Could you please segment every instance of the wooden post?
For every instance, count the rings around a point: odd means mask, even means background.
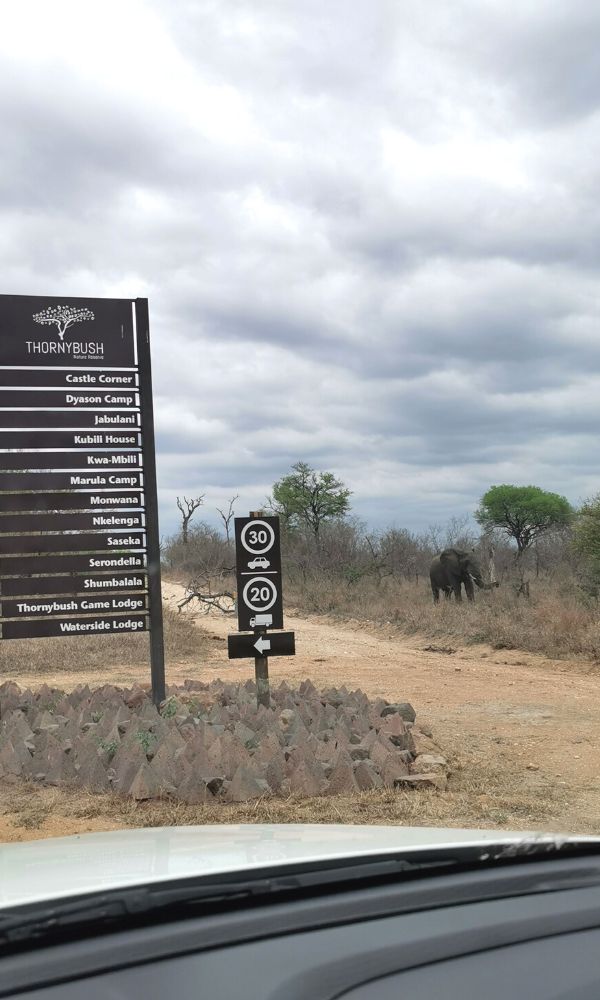
[[[255,656],[255,677],[257,692],[257,707],[264,705],[266,708],[270,708],[270,691],[268,667],[268,657],[264,656]],[[263,628],[254,629],[254,635],[257,639],[259,635],[265,635],[267,631]]]
[[[255,677],[257,696],[257,707],[263,706],[269,709],[270,705],[270,691],[268,667],[268,657],[264,656],[255,656]],[[267,635],[266,627],[262,626],[254,629],[254,635],[257,640],[260,635]],[[253,511],[248,515],[252,518],[259,518],[263,517],[263,511]]]

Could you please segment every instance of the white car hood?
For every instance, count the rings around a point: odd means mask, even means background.
[[[501,831],[383,826],[313,825],[215,825],[211,826],[166,827],[95,833],[0,845],[0,907],[5,907],[136,885],[232,872],[243,872],[262,867],[388,853],[393,854],[413,852],[423,848],[441,848],[458,845],[486,847],[491,842],[513,845],[534,840],[562,844],[569,838]],[[600,838],[576,838],[594,840],[600,845]]]

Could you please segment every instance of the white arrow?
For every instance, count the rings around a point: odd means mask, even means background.
[[[263,655],[265,650],[270,650],[271,646],[270,640],[266,639],[261,635],[258,639],[254,644],[254,648],[256,648],[261,656]]]

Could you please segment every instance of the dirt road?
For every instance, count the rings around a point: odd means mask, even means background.
[[[355,798],[321,798],[296,801],[275,799],[230,806],[192,806],[166,802],[133,803],[115,796],[87,795],[78,790],[0,784],[0,840],[23,839],[127,826],[211,822],[370,822],[600,833],[600,669],[589,664],[550,659],[514,650],[500,652],[484,646],[462,647],[417,636],[405,637],[391,627],[287,614],[286,627],[296,632],[296,657],[270,659],[270,676],[274,683],[284,678],[293,685],[308,677],[319,686],[359,687],[371,696],[412,702],[420,724],[428,724],[451,762],[452,774],[447,792],[398,793],[388,789]],[[228,661],[225,636],[236,628],[234,619],[204,614],[192,608],[195,624],[204,630],[196,656],[168,664],[168,683],[179,683],[187,677],[208,681],[217,677],[244,680],[253,676],[252,660]],[[147,665],[66,670],[49,667],[14,679],[30,685],[44,682],[68,689],[82,682],[127,684],[149,681]],[[165,599],[175,607],[184,594],[183,588],[167,581],[164,585]]]
[[[270,660],[270,672],[273,682],[284,678],[293,684],[309,676],[317,685],[344,685],[392,700],[408,700],[414,705],[419,721],[430,725],[441,745],[453,755],[467,780],[477,771],[492,774],[513,793],[518,788],[526,798],[552,798],[556,805],[548,828],[600,832],[600,670],[584,663],[551,659],[515,650],[498,652],[486,646],[453,647],[455,652],[437,652],[429,640],[355,622],[333,623],[330,619],[304,618],[287,614],[285,627],[296,631],[297,656]],[[225,638],[236,627],[231,618],[198,615],[197,623],[210,630],[216,641],[209,661],[195,673],[204,680],[216,676],[245,679],[252,674],[252,661],[227,661]],[[184,594],[183,588],[173,583],[165,583],[165,597],[175,604]]]

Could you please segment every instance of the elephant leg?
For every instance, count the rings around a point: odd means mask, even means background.
[[[474,602],[474,588],[473,583],[469,577],[462,582],[464,582],[465,590],[467,598],[470,602]]]
[[[461,581],[457,581],[459,582],[453,585],[453,589],[455,597],[455,602],[462,602],[461,585]]]
[[[445,587],[444,590],[444,596],[446,601],[449,601],[451,597],[452,591],[453,590],[449,587]]]
[[[439,603],[439,590],[436,586],[432,585],[432,589],[433,599],[434,603]]]

